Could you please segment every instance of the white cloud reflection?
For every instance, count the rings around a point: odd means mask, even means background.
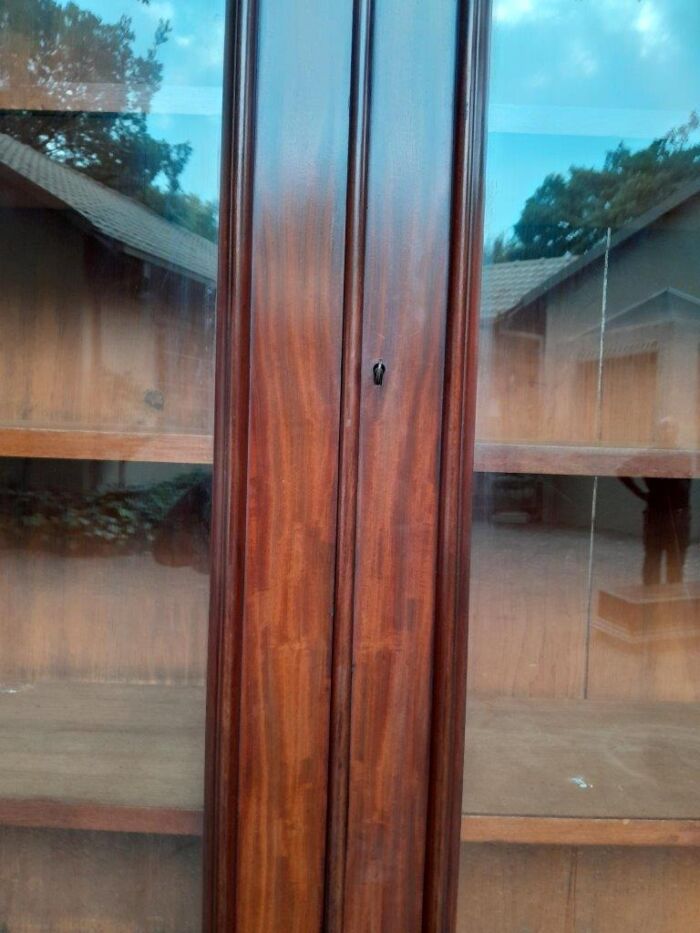
[[[495,0],[493,8],[493,16],[494,22],[509,25],[515,25],[525,20],[541,19],[549,16],[556,12],[557,0]]]
[[[672,44],[672,36],[664,17],[658,7],[650,2],[640,4],[640,9],[634,23],[634,27],[640,38],[640,53],[644,57],[657,52],[668,52]]]
[[[666,54],[674,47],[673,34],[664,12],[657,0],[494,0],[493,18],[495,26],[516,27],[552,19],[561,28],[575,28],[600,39],[605,35],[634,35],[638,44],[638,53],[642,58],[655,54]],[[591,74],[592,56],[582,57],[578,54],[580,69],[584,74]]]

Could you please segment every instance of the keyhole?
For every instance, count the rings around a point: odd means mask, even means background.
[[[383,379],[386,371],[386,367],[384,362],[381,358],[373,365],[373,373],[374,381],[375,385],[380,386],[383,384]]]

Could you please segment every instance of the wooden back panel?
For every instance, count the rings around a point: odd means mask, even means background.
[[[3,284],[3,312],[0,318],[0,426],[163,432],[211,433],[213,419],[214,351],[214,282],[207,285],[174,271],[169,271],[106,248],[66,210],[26,204],[0,210],[0,274]],[[0,192],[9,182],[0,174]]]

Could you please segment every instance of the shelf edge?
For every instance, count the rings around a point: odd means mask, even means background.
[[[213,443],[211,435],[178,433],[150,433],[14,427],[0,427],[0,456],[7,457],[53,459],[98,460],[179,463],[211,463],[213,458]]]
[[[700,451],[689,449],[640,448],[516,443],[477,441],[475,448],[474,472],[483,472],[598,476],[653,476],[679,478],[700,476]]]
[[[700,820],[617,818],[593,818],[481,815],[463,814],[461,822],[461,842],[466,843],[488,843],[542,845],[700,847]]]
[[[45,799],[16,800],[0,799],[0,825],[25,828],[58,829],[163,835],[190,836],[202,836],[202,811],[170,808],[140,807],[84,803],[72,803]]]

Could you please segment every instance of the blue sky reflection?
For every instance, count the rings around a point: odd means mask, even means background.
[[[486,213],[486,240],[512,227],[525,201],[549,172],[565,172],[571,164],[600,167],[606,152],[623,141],[633,148],[640,148],[686,120],[692,110],[700,108],[700,58],[697,53],[700,36],[700,4],[695,0],[493,0],[493,17]]]

